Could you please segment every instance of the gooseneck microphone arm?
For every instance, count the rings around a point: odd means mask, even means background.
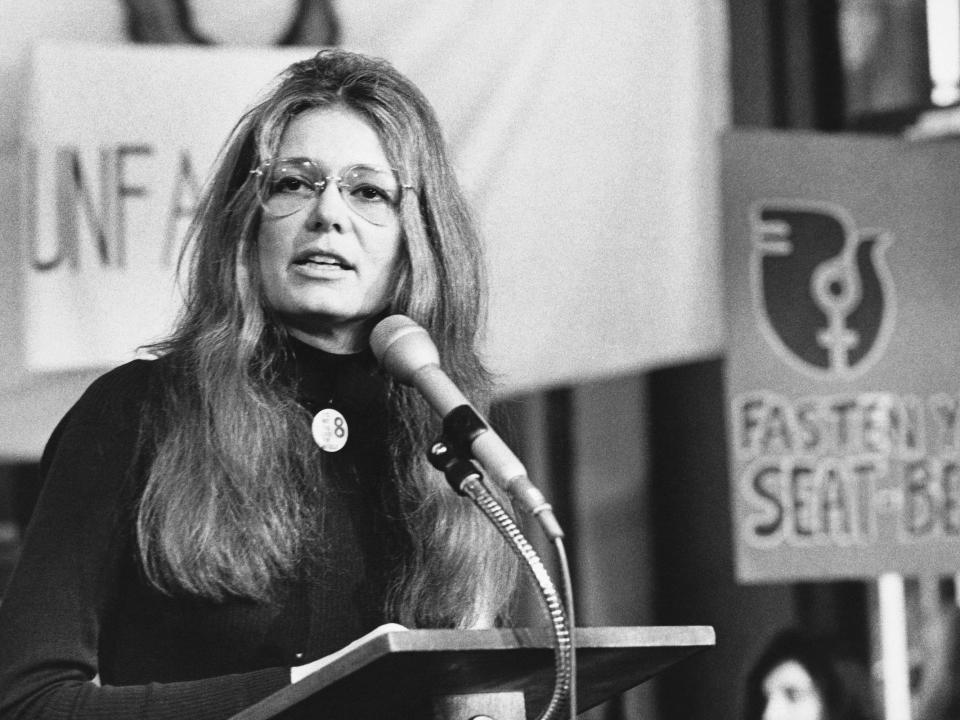
[[[370,335],[371,348],[383,368],[400,382],[415,387],[444,421],[444,431],[450,441],[457,443],[457,451],[465,460],[472,456],[492,480],[510,494],[524,509],[537,518],[547,536],[553,540],[564,536],[550,505],[537,487],[530,481],[524,466],[506,444],[472,406],[466,397],[440,367],[438,350],[426,330],[405,315],[392,315],[379,322]]]
[[[549,504],[529,479],[523,465],[440,367],[438,350],[426,330],[405,315],[392,315],[379,322],[370,335],[371,347],[382,367],[400,382],[415,387],[443,419],[443,436],[428,452],[429,461],[446,475],[447,480],[457,492],[470,498],[497,528],[517,555],[521,557],[537,582],[555,637],[555,682],[552,696],[538,720],[554,720],[566,709],[571,720],[576,717],[576,653],[573,641],[573,595],[563,542],[563,533]],[[545,567],[512,518],[492,495],[483,480],[481,470],[538,520],[543,530],[556,548],[564,579],[566,606],[562,601]]]

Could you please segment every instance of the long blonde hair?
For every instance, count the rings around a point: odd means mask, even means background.
[[[163,357],[162,395],[150,426],[153,460],[138,514],[138,543],[149,580],[166,592],[184,592],[219,599],[229,596],[266,599],[277,580],[292,573],[305,541],[306,515],[314,510],[319,463],[304,411],[276,381],[286,333],[264,302],[255,260],[259,215],[249,171],[275,152],[289,119],[310,108],[340,106],[359,114],[377,131],[389,160],[416,190],[403,193],[400,215],[404,252],[389,311],[409,315],[428,330],[436,343],[449,375],[481,409],[488,405],[491,382],[475,348],[483,315],[484,277],[481,244],[446,155],[441,132],[430,105],[415,86],[384,61],[338,50],[325,50],[283,72],[261,101],[241,118],[221,152],[189,233],[191,262],[185,307],[174,334],[154,347]],[[518,565],[503,541],[473,506],[453,493],[423,455],[439,429],[432,412],[415,390],[390,382],[388,388],[391,494],[384,500],[386,512],[399,513],[407,547],[384,607],[387,618],[420,627],[466,627],[489,622],[507,609]]]

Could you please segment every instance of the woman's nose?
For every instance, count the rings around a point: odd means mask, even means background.
[[[328,179],[323,189],[317,192],[315,200],[313,201],[309,217],[309,222],[312,227],[323,230],[330,229],[343,230],[349,220],[349,212],[336,181],[332,179]]]

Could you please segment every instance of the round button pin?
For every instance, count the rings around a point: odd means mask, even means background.
[[[312,434],[315,441],[320,448],[327,452],[336,452],[342,449],[347,442],[349,430],[346,420],[340,412],[332,408],[325,408],[316,414],[312,423]]]

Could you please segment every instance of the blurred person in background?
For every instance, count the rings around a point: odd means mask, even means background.
[[[850,661],[838,657],[830,651],[825,643],[804,633],[800,629],[784,629],[776,634],[756,660],[747,677],[744,720],[872,720],[873,716],[866,671]]]

